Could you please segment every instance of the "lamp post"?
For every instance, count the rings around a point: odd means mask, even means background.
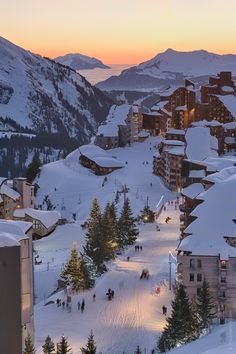
[[[172,276],[172,264],[171,257],[171,253],[169,250],[169,290],[172,290],[172,278],[171,280]]]

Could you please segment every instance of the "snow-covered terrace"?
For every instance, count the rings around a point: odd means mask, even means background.
[[[236,209],[236,175],[230,168],[230,172],[228,175],[226,169],[223,174],[222,171],[219,173],[221,177],[216,184],[206,191],[198,196],[199,199],[204,200],[202,203],[195,208],[191,215],[197,217],[185,230],[186,233],[190,235],[183,239],[178,247],[178,251],[188,251],[195,255],[205,255],[216,256],[220,255],[221,259],[226,259],[229,257],[236,257],[236,248],[231,246],[226,242],[225,237],[236,237],[236,226],[234,221],[236,217],[235,211]]]
[[[90,160],[95,162],[98,166],[105,167],[123,167],[124,165],[122,162],[117,159],[110,156],[106,151],[95,145],[91,144],[87,145],[84,145],[80,147],[79,148],[80,154],[84,156]]]

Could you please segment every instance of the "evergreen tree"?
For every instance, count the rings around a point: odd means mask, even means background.
[[[73,244],[70,257],[65,266],[61,274],[61,278],[66,282],[66,284],[71,286],[73,290],[77,291],[83,288],[83,275],[81,269],[81,259],[78,254],[77,245]]]
[[[93,262],[93,260],[89,257],[83,254],[81,256],[81,260],[80,264],[83,281],[82,286],[84,290],[86,290],[92,288],[94,285],[96,277],[96,267]]]
[[[54,353],[55,351],[55,346],[52,340],[51,341],[51,337],[48,335],[45,340],[45,342],[43,346],[42,345],[43,351],[43,353],[47,354]]]
[[[167,323],[161,336],[158,343],[158,347],[160,352],[164,352],[173,348],[179,343],[182,344],[191,341],[192,337],[192,320],[191,309],[187,295],[184,287],[181,283],[177,288],[174,300],[172,302],[172,311],[171,316],[167,318]]]
[[[25,177],[26,177],[28,182],[31,183],[32,183],[38,174],[39,174],[41,165],[41,161],[39,157],[39,153],[37,152],[36,152],[33,157],[32,161],[28,166],[25,172]]]
[[[102,229],[103,233],[104,245],[105,260],[109,260],[113,258],[114,258],[115,251],[117,250],[118,246],[117,240],[118,238],[118,231],[117,226],[116,213],[114,204],[111,204],[107,203],[104,212],[102,216],[102,225],[103,223]]]
[[[90,334],[91,335],[89,335],[87,343],[86,348],[81,348],[81,353],[84,354],[96,354],[96,344],[94,340],[94,336],[92,330]]]
[[[68,343],[67,338],[66,338],[63,336],[61,336],[61,339],[59,343],[57,343],[57,350],[56,354],[64,354],[71,353],[71,348],[70,348]]]
[[[198,313],[200,317],[200,328],[203,329],[209,326],[211,320],[215,315],[215,305],[213,299],[213,298],[210,293],[209,286],[205,278],[204,278],[201,290],[199,295],[197,298],[197,307]]]
[[[138,345],[134,354],[142,354],[141,350],[139,346]]]
[[[124,202],[123,208],[118,223],[118,242],[120,247],[124,247],[125,245],[129,245],[133,244],[136,240],[138,233],[139,233],[137,228],[136,227],[129,200],[127,197]]]
[[[193,340],[198,338],[200,334],[200,317],[197,310],[197,305],[196,300],[194,297],[191,302],[191,322],[192,334],[192,338]]]
[[[36,353],[34,345],[31,338],[30,334],[28,333],[27,337],[25,339],[25,347],[23,353],[24,354],[34,354]]]
[[[104,242],[104,237],[102,217],[97,199],[94,199],[88,223],[88,230],[86,236],[86,243],[84,249],[84,254],[92,259],[97,269],[97,273],[103,273],[106,269],[104,262],[107,256],[106,247],[106,242]]]

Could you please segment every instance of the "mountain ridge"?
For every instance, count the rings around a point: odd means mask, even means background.
[[[53,59],[58,63],[63,64],[64,64],[77,71],[79,70],[90,69],[98,68],[107,69],[110,67],[106,65],[102,62],[102,61],[96,58],[87,56],[79,53],[69,53],[62,56],[59,56]]]

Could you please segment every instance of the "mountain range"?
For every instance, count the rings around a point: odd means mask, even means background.
[[[236,74],[236,55],[229,54],[227,55],[221,55],[208,52],[204,50],[199,50],[187,52],[176,51],[172,49],[167,49],[166,51],[157,55],[153,58],[143,63],[125,70],[118,76],[113,76],[106,80],[97,84],[97,87],[103,90],[154,90],[152,89],[162,90],[172,85],[176,86],[182,84],[185,78],[190,78],[197,82],[205,81],[208,76],[216,74],[220,71],[232,71],[235,76]]]
[[[110,67],[102,63],[102,61],[96,58],[91,57],[83,55],[78,53],[73,53],[75,54],[67,54],[63,56],[56,57],[54,60],[59,63],[68,66],[76,71],[86,69],[91,69],[98,68],[107,69]]]

